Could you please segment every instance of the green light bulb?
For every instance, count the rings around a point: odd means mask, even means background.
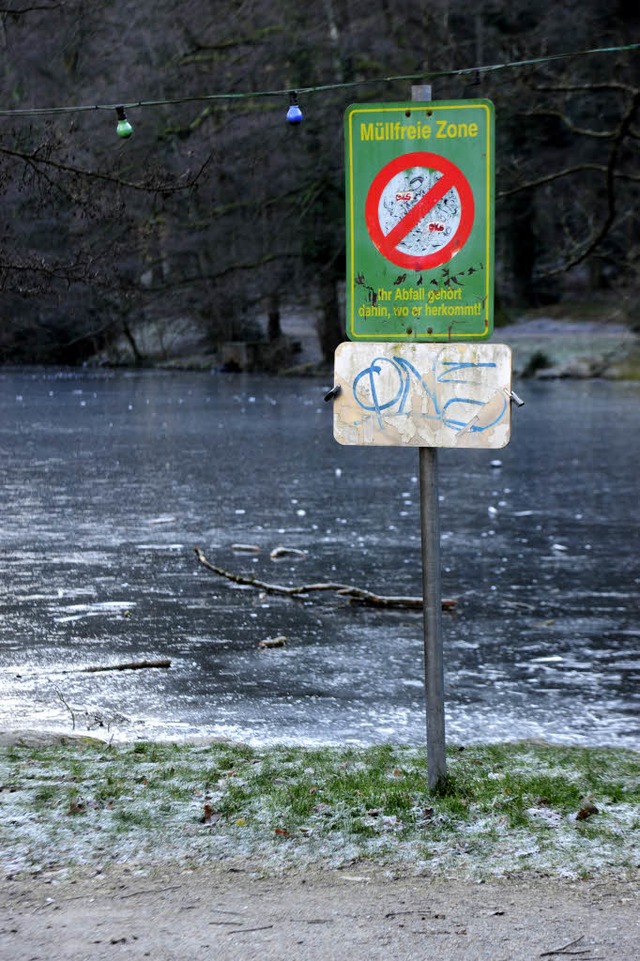
[[[125,118],[126,119],[118,121],[117,126],[117,135],[124,139],[128,138],[133,134],[133,129],[129,121]]]
[[[123,107],[116,108],[117,116],[117,124],[116,131],[118,136],[123,139],[129,138],[133,133],[133,128],[126,116],[124,109]]]

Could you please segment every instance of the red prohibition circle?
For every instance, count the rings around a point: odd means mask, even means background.
[[[398,266],[416,270],[424,270],[437,267],[449,261],[466,243],[473,227],[475,208],[473,193],[466,176],[455,164],[439,155],[423,152],[402,154],[384,166],[375,177],[370,186],[365,203],[365,220],[370,237],[376,247],[385,258]],[[379,216],[379,203],[384,189],[396,174],[413,167],[422,167],[439,171],[442,175],[430,189],[386,235],[382,232]],[[461,213],[459,224],[451,240],[433,253],[422,255],[407,254],[397,249],[400,243],[430,212],[435,206],[454,187],[460,197]]]

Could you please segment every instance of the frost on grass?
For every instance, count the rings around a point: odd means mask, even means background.
[[[210,746],[141,744],[118,746],[81,742],[44,748],[13,747],[0,752],[0,855],[5,874],[37,873],[81,867],[103,870],[115,861],[145,870],[166,862],[196,863],[234,859],[257,863],[268,873],[314,864],[338,868],[364,859],[396,869],[480,879],[533,871],[557,876],[578,877],[604,873],[622,875],[639,867],[637,832],[640,825],[639,755],[631,751],[544,747],[529,745],[495,745],[450,751],[446,789],[436,795],[427,791],[424,753],[406,748],[386,746],[360,750],[277,748],[256,751],[244,745],[216,744]]]

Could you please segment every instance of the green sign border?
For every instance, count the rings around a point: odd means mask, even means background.
[[[346,282],[346,332],[349,340],[438,342],[488,339],[493,332],[494,194],[494,106],[489,100],[352,104],[345,112],[345,172],[347,265]],[[365,212],[369,191],[378,192],[387,167],[392,171],[401,168],[401,156],[428,153],[434,160],[441,159],[448,171],[454,171],[470,188],[474,205],[473,223],[463,245],[435,267],[419,269],[391,262],[381,248],[382,233],[371,230]],[[367,123],[367,141],[362,138],[360,122]]]

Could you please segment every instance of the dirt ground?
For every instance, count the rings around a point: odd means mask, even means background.
[[[156,961],[181,961],[212,957],[221,961],[331,961],[375,961],[392,958],[404,961],[532,961],[539,958],[587,961],[636,961],[640,955],[640,880],[575,882],[543,879],[477,883],[416,878],[390,878],[372,867],[261,878],[254,869],[215,865],[190,871],[166,869],[144,876],[123,869],[77,880],[36,879],[3,881],[0,899],[0,957],[12,961],[49,961],[152,958]]]

